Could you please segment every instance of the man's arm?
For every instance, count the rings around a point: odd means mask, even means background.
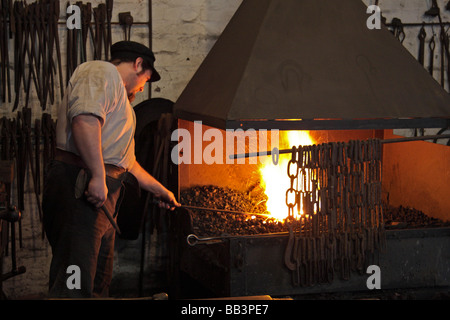
[[[129,170],[137,179],[139,183],[141,188],[150,192],[157,198],[161,199],[164,203],[160,203],[160,207],[164,207],[172,210],[176,207],[180,206],[172,192],[168,190],[159,182],[144,169],[140,165],[136,160],[133,165]]]
[[[85,193],[86,195],[86,199],[98,208],[99,208],[103,205],[107,198],[108,190],[106,184],[106,177],[102,154],[101,143],[101,120],[93,115],[82,114],[72,118],[72,132],[76,148],[84,162],[92,174],[92,177]]]

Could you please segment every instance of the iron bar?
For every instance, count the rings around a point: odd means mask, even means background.
[[[184,112],[179,112],[179,118],[190,121],[200,120],[199,116],[203,119],[205,124],[220,128],[224,126],[228,129],[240,129],[245,130],[252,129],[259,130],[263,129],[294,130],[349,130],[378,129],[436,128],[445,128],[450,126],[450,119],[446,118],[425,118],[403,119],[330,119],[326,120],[316,119],[292,120],[228,120],[224,123],[219,119]]]
[[[406,142],[416,141],[431,140],[443,139],[450,138],[450,133],[445,135],[434,135],[414,137],[399,138],[387,139],[379,141],[383,144],[393,143]],[[239,154],[230,155],[228,159],[233,159],[246,158],[262,156],[269,156],[273,154],[287,154],[292,153],[292,149],[284,149],[280,150],[276,149],[277,150],[272,150],[260,152],[255,152]]]
[[[450,22],[441,22],[443,23],[437,22],[420,22],[414,23],[416,22],[410,23],[403,23],[402,21],[402,26],[405,27],[409,27],[428,26],[437,26],[446,25],[450,25]],[[395,25],[391,23],[387,23],[383,25],[387,26],[385,27],[391,27]]]
[[[238,214],[249,215],[253,215],[264,216],[268,218],[272,216],[270,214],[258,213],[244,212],[228,210],[222,209],[208,208],[185,205],[180,206],[183,208],[195,210],[211,211],[215,211],[220,212]]]

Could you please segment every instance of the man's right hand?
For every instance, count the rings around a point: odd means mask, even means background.
[[[165,192],[160,195],[155,195],[160,199],[159,203],[159,207],[162,208],[168,209],[173,211],[176,207],[180,207],[181,205],[182,204],[178,203],[173,193],[170,191],[166,189],[165,188]]]
[[[105,178],[99,177],[92,177],[90,181],[89,182],[87,190],[85,192],[86,199],[91,203],[97,208],[101,208],[106,201],[107,197],[108,191]]]

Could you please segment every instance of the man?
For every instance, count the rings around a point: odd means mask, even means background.
[[[142,91],[146,82],[158,81],[160,76],[154,67],[155,56],[148,48],[141,44],[129,41],[121,41],[111,47],[111,62],[99,61],[86,62],[77,68],[70,79],[66,93],[58,111],[57,132],[57,155],[47,170],[43,197],[44,227],[53,253],[49,278],[49,297],[106,297],[112,276],[115,230],[113,226],[123,193],[123,177],[130,173],[135,176],[141,188],[150,192],[160,200],[160,206],[171,210],[180,205],[173,194],[150,175],[135,161],[134,146],[135,114],[130,103],[138,92]]]

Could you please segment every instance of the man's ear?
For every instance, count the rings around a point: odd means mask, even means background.
[[[143,68],[142,69],[143,58],[139,57],[135,60],[134,67],[134,68],[137,73],[142,72]]]

